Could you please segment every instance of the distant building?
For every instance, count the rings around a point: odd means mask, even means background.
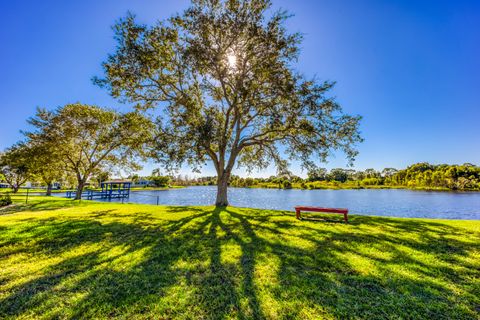
[[[10,185],[6,183],[0,183],[0,188],[10,188]]]
[[[124,183],[131,183],[131,180],[119,179],[109,179],[111,180],[103,181],[102,180],[101,184],[107,184]]]
[[[61,183],[59,182],[53,182],[52,185],[52,189],[61,189]]]
[[[154,183],[151,181],[147,179],[141,179],[134,183],[133,182],[133,186],[136,187],[145,187],[154,186]]]

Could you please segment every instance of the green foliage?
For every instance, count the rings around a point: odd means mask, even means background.
[[[457,165],[448,165],[444,164],[440,165],[433,165],[426,163],[419,163],[411,166],[404,170],[400,170],[389,179],[388,183],[412,187],[427,188],[441,188],[453,190],[480,190],[480,167],[471,164]]]
[[[17,143],[0,154],[0,172],[2,175],[4,180],[9,184],[15,194],[20,187],[30,178],[32,177],[32,172],[30,164],[30,160],[31,154],[29,153],[29,149],[25,143]]]
[[[12,204],[12,200],[10,195],[11,194],[7,193],[3,195],[0,195],[0,207],[5,206]]]
[[[333,168],[327,176],[327,179],[331,181],[346,182],[348,178],[348,174],[346,170],[339,168],[335,168],[334,170]]]
[[[27,133],[27,137],[35,144],[47,146],[50,152],[45,153],[46,159],[50,156],[60,159],[65,169],[76,177],[78,185],[78,199],[85,183],[93,175],[119,168],[123,170],[140,168],[136,162],[139,157],[145,154],[145,144],[150,141],[152,129],[152,122],[137,112],[122,114],[112,110],[104,109],[99,107],[80,104],[68,104],[51,112],[39,108],[35,117],[31,118],[29,122],[35,127],[36,131]]]
[[[29,139],[25,144],[26,154],[25,160],[31,174],[30,176],[30,180],[40,181],[43,185],[47,186],[47,195],[50,195],[51,191],[52,183],[56,181],[60,181],[69,174],[66,170],[61,157],[61,153],[57,152],[58,148],[58,143],[54,143],[48,142],[42,139]]]
[[[480,167],[471,164],[457,165],[433,165],[426,163],[419,163],[410,166],[403,170],[399,170],[392,168],[385,168],[381,173],[372,169],[368,169],[364,171],[359,171],[339,169],[334,169],[329,173],[324,175],[326,178],[320,177],[314,172],[309,172],[308,177],[308,181],[322,181],[327,180],[340,182],[347,187],[354,186],[353,182],[357,182],[361,186],[408,187],[406,188],[427,189],[454,190],[480,190]]]
[[[170,177],[166,176],[150,176],[149,179],[153,183],[155,187],[166,187],[168,186],[170,181]]]
[[[153,183],[155,187],[167,187],[169,184],[171,180],[171,177],[167,176],[162,176],[160,167],[155,169],[153,169],[152,172],[151,176],[146,178],[149,180]]]
[[[228,184],[232,187],[290,188],[311,189],[346,189],[373,188],[405,188],[435,190],[480,190],[480,167],[471,164],[457,165],[433,165],[423,163],[413,165],[403,170],[399,170],[392,168],[386,168],[380,172],[373,169],[367,169],[363,171],[336,168],[329,171],[323,168],[318,168],[308,171],[306,180],[290,174],[286,175],[273,176],[266,178],[240,177],[233,174]],[[183,181],[181,185],[216,185],[217,177],[202,177],[191,180]]]
[[[288,180],[284,180],[282,183],[283,189],[291,189],[292,187],[292,183]]]
[[[234,208],[159,206],[68,201],[64,199],[32,198],[28,205],[21,203],[9,209],[11,214],[0,215],[0,254],[1,276],[0,319],[113,319],[357,319],[478,319],[478,271],[480,267],[480,222],[350,216],[350,224],[294,219],[294,212]],[[339,219],[333,216],[315,215],[315,218]]]
[[[129,179],[134,183],[138,183],[136,182],[140,181],[141,177],[137,174],[131,174],[129,177]]]
[[[226,189],[233,167],[238,164],[248,169],[265,168],[273,162],[281,171],[288,166],[288,160],[297,160],[306,167],[313,167],[315,162],[325,159],[332,149],[343,150],[350,161],[357,155],[355,145],[361,141],[358,129],[360,117],[347,115],[328,92],[335,83],[304,78],[294,67],[299,55],[301,34],[287,32],[285,24],[289,14],[283,11],[271,11],[271,3],[265,0],[225,1],[195,1],[186,11],[150,27],[137,23],[131,14],[114,25],[117,49],[104,64],[105,78],[94,81],[108,90],[112,96],[134,103],[140,109],[161,108],[154,157],[168,168],[177,167],[186,162],[198,170],[209,159],[216,169],[218,190],[217,205],[228,205]]]
[[[104,171],[103,172],[98,170],[96,171],[98,172],[95,176],[95,181],[98,187],[99,186],[100,186],[102,182],[107,181],[111,179],[111,175],[110,172]]]
[[[366,186],[380,185],[382,184],[382,180],[381,179],[373,178],[365,178],[360,181],[360,183],[361,185]]]
[[[307,174],[309,182],[310,181],[323,181],[327,179],[327,169],[323,168],[312,168],[314,169],[310,169]]]

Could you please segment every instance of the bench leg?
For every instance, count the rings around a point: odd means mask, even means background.
[[[300,210],[296,209],[296,218],[299,219],[300,219]]]
[[[348,215],[346,212],[344,215],[344,219],[345,223],[348,223]]]

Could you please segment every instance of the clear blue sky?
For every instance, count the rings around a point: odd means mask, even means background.
[[[364,116],[361,130],[366,141],[359,146],[360,154],[355,164],[357,169],[392,167],[402,168],[415,162],[426,161],[433,163],[480,163],[480,1],[403,1],[399,0],[371,1],[290,1],[274,1],[274,7],[287,9],[296,15],[289,21],[290,30],[303,32],[305,36],[298,68],[305,74],[338,81],[334,93],[347,112]],[[189,1],[169,0],[45,1],[1,1],[0,6],[0,69],[1,75],[0,98],[0,150],[9,146],[22,137],[18,130],[26,128],[26,118],[34,114],[36,106],[52,108],[71,102],[80,102],[118,108],[125,111],[129,108],[108,97],[106,92],[90,83],[93,75],[101,75],[101,63],[115,47],[110,26],[129,10],[136,14],[141,22],[153,23],[185,8]],[[328,163],[326,167],[345,167],[346,161],[340,153]],[[203,173],[214,174],[210,166]],[[253,175],[269,175],[273,170]],[[150,163],[143,172],[152,171]],[[298,167],[293,165],[292,169],[300,175]]]

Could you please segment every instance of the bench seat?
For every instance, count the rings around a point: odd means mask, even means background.
[[[348,209],[340,208],[328,208],[322,207],[302,206],[296,206],[295,208],[296,214],[296,218],[299,219],[301,218],[301,211],[314,212],[330,213],[343,214],[344,216],[344,220],[347,224],[348,220]]]

